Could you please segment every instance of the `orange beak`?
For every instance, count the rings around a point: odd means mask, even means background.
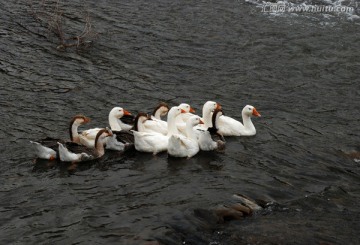
[[[261,117],[260,113],[254,108],[253,107],[252,115],[257,117]]]
[[[190,109],[190,113],[195,113],[195,111],[191,106]]]
[[[186,111],[182,109],[181,108],[181,113],[186,113]]]
[[[216,109],[218,110],[222,109],[221,105],[218,103],[217,102]]]
[[[199,124],[204,124],[204,123],[200,118],[200,120]]]
[[[124,115],[131,115],[131,113],[129,111],[125,110],[124,111]]]

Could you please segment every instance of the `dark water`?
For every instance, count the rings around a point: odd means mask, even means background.
[[[60,6],[64,12],[64,30],[70,36],[82,31],[84,10],[89,12],[99,37],[90,48],[77,51],[73,48],[63,51],[55,49],[59,44],[56,37],[30,15],[29,2],[15,1],[0,3],[0,82],[1,141],[0,244],[244,244],[359,244],[360,212],[360,163],[353,159],[359,150],[360,112],[360,22],[354,16],[316,13],[284,14],[275,15],[263,13],[257,4],[240,1],[110,1],[72,1]],[[92,119],[89,127],[107,125],[108,111],[115,106],[120,106],[132,112],[149,111],[160,101],[167,101],[171,106],[187,101],[200,113],[203,102],[213,100],[221,103],[227,115],[239,118],[244,104],[255,105],[263,117],[254,119],[258,134],[248,138],[227,138],[227,148],[224,154],[202,153],[192,159],[175,161],[162,154],[155,156],[137,153],[126,155],[108,153],[102,160],[77,166],[41,161],[33,164],[34,155],[28,141],[48,136],[66,138],[69,118],[81,112]],[[196,215],[195,210],[212,208],[229,201],[235,192],[275,203],[268,210],[240,221],[232,221],[220,224]]]

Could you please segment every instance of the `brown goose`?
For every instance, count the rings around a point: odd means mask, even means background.
[[[43,159],[47,159],[51,160],[58,159],[58,146],[57,142],[62,142],[62,144],[73,145],[78,145],[76,144],[80,142],[79,141],[78,127],[85,124],[89,122],[91,120],[87,117],[82,115],[75,115],[70,122],[69,127],[69,131],[71,143],[61,139],[56,139],[49,137],[36,141],[30,141],[30,142],[35,148],[35,152],[37,157]]]
[[[170,108],[169,108],[168,104],[164,102],[160,102],[155,108],[152,114],[152,118],[157,118],[155,119],[161,120],[161,117],[167,116],[166,115],[168,112]]]
[[[61,161],[69,162],[78,162],[82,161],[91,160],[102,157],[104,155],[105,151],[105,150],[104,146],[106,142],[106,138],[113,135],[110,129],[101,129],[97,134],[95,140],[95,148],[87,148],[86,146],[78,145],[68,145],[64,146],[63,144],[59,142],[57,143],[59,148],[59,157]]]
[[[168,113],[169,109],[168,105],[164,102],[160,102],[159,104],[154,110],[151,116],[151,120],[146,120],[143,125],[144,126],[142,131],[144,132],[148,132],[152,133],[154,132],[166,135],[168,134],[168,123],[160,118],[163,117]]]

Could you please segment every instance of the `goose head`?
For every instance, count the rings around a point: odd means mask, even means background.
[[[70,122],[69,129],[70,140],[74,142],[79,143],[79,141],[77,129],[80,125],[83,125],[89,122],[90,122],[90,118],[87,117],[83,115],[75,115]]]
[[[77,115],[73,117],[70,124],[73,125],[73,124],[77,126],[83,125],[90,122],[90,118],[87,117],[83,115]]]
[[[193,127],[199,124],[204,124],[204,123],[199,116],[195,115],[196,116],[191,116],[188,121],[187,123],[188,123]]]
[[[164,116],[168,113],[169,110],[169,107],[167,103],[163,102],[160,102],[156,108],[154,110],[152,114],[154,117],[157,113],[158,112],[162,118]]]
[[[261,117],[260,113],[257,111],[255,107],[250,105],[247,105],[243,108],[242,113],[244,115],[250,117],[254,116],[257,117]]]
[[[186,111],[184,112],[191,113],[195,113],[195,111],[190,105],[185,103],[181,103],[178,107],[184,110]]]
[[[182,113],[186,113],[187,112],[179,107],[175,106],[171,108],[168,113],[168,120],[171,119],[175,118]]]
[[[120,107],[115,107],[110,111],[109,116],[111,116],[119,119],[121,118],[125,115],[130,115],[132,114],[128,111]]]
[[[205,112],[205,114],[209,113],[214,112],[215,109],[221,109],[221,105],[218,103],[212,101],[208,101],[204,104],[203,109],[203,115]]]
[[[96,146],[98,141],[100,142],[104,142],[104,140],[106,137],[113,136],[113,135],[112,131],[108,128],[103,129],[99,130],[99,131],[96,136],[95,141],[95,146]]]
[[[135,118],[135,120],[133,128],[134,131],[139,131],[139,126],[145,123],[145,121],[150,120],[152,120],[150,116],[150,115],[147,114],[142,112],[139,112]]]

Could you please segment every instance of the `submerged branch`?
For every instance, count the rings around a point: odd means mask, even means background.
[[[88,12],[87,11],[84,20],[84,26],[82,30],[79,34],[72,35],[65,32],[64,24],[65,22],[64,13],[60,5],[60,1],[43,0],[35,6],[34,2],[30,2],[30,8],[29,12],[32,17],[43,26],[56,36],[59,42],[57,49],[60,50],[64,50],[67,48],[75,47],[77,49],[83,48],[87,48],[93,44],[94,40],[98,38],[99,33],[95,31]]]

